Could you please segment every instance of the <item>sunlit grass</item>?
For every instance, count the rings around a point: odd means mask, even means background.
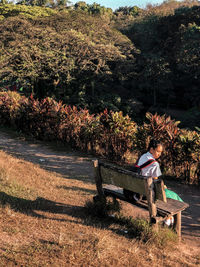
[[[21,160],[0,152],[0,239],[1,243],[0,250],[1,266],[149,266],[149,262],[153,266],[171,266],[171,262],[178,262],[178,266],[183,266],[189,259],[191,263],[199,264],[198,255],[189,256],[180,251],[173,232],[168,229],[162,229],[158,235],[152,232],[150,225],[146,219],[128,217],[124,216],[120,201],[116,201],[108,198],[106,202],[101,203],[90,201],[96,190],[93,180],[85,182],[81,179],[65,178],[58,174],[49,172],[32,163]],[[181,252],[182,257],[178,257]]]

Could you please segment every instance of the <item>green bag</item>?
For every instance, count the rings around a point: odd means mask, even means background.
[[[183,200],[178,196],[179,195],[174,192],[170,190],[166,189],[165,188],[166,198],[169,198],[177,200],[183,202]]]

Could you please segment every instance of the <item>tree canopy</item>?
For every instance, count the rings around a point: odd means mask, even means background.
[[[120,110],[134,117],[136,103],[142,103],[141,107],[145,111],[152,108],[157,110],[172,107],[188,110],[195,107],[198,111],[200,104],[199,84],[200,68],[199,40],[200,25],[199,18],[200,6],[198,1],[192,0],[181,1],[168,0],[159,5],[148,5],[143,10],[136,6],[121,7],[114,12],[110,9],[95,3],[90,5],[83,1],[79,1],[74,5],[69,5],[67,1],[56,2],[52,1],[26,1],[15,4],[0,3],[0,88],[15,86],[27,95],[32,92],[35,97],[51,96],[68,104],[75,104],[89,109],[93,112],[98,112],[106,108],[116,111]]]

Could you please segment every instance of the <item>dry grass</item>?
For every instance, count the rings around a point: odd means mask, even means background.
[[[177,266],[197,266],[200,262],[198,255],[193,255],[185,254],[175,242],[172,246],[162,246],[155,242],[147,243],[142,242],[130,236],[125,230],[125,225],[116,220],[93,217],[88,215],[84,207],[87,200],[91,200],[94,194],[95,187],[92,181],[84,184],[84,176],[82,181],[71,178],[67,179],[56,173],[46,171],[36,165],[0,152],[0,262],[0,266],[116,266],[174,266],[175,261]]]

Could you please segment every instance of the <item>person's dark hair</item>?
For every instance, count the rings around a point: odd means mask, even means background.
[[[148,152],[151,148],[156,149],[160,144],[162,147],[162,143],[158,140],[154,139],[151,139],[148,147]]]

